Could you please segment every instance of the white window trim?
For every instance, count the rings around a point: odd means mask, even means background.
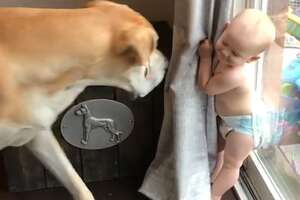
[[[248,177],[238,181],[246,181],[248,186],[248,188],[244,188],[242,189],[251,190],[251,195],[254,199],[269,200],[286,200],[282,194],[281,193],[279,189],[273,181],[271,176],[265,168],[260,158],[257,153],[255,151],[251,153],[249,157],[246,161],[244,165],[244,170],[241,171],[241,173],[244,177]],[[236,191],[240,197],[241,192]],[[241,198],[239,198],[243,200],[245,199]]]

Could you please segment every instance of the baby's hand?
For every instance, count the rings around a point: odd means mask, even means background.
[[[201,58],[210,58],[212,54],[213,48],[212,49],[212,44],[210,43],[208,39],[204,39],[206,40],[201,41],[198,48],[198,54],[199,54]]]

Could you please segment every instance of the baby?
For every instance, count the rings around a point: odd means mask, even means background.
[[[275,27],[267,15],[258,10],[252,9],[246,9],[237,15],[230,23],[226,24],[223,32],[216,42],[215,49],[218,62],[212,76],[212,47],[208,40],[201,42],[199,48],[200,58],[198,80],[200,89],[209,95],[215,95],[215,105],[218,116],[221,120],[220,134],[225,138],[225,144],[224,153],[220,154],[224,159],[218,160],[212,179],[212,196],[213,200],[221,199],[222,195],[236,183],[239,175],[239,169],[246,158],[253,149],[261,147],[264,136],[264,131],[271,129],[270,120],[277,120],[281,117],[266,110],[265,105],[256,97],[254,88],[255,78],[253,72],[254,67],[246,64],[258,59],[260,53],[266,50],[275,39]],[[278,140],[269,134],[268,142]],[[280,133],[276,136],[280,138]]]

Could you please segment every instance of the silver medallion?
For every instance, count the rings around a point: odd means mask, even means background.
[[[110,147],[118,144],[124,140],[129,136],[132,131],[134,124],[134,119],[133,114],[129,108],[125,105],[119,102],[113,100],[103,99],[96,99],[82,102],[79,104],[74,106],[67,111],[62,120],[61,125],[61,131],[64,138],[67,142],[79,148],[86,149],[102,149]]]

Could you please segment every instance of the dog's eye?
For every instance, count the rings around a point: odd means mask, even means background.
[[[144,73],[145,79],[147,77],[149,72],[148,67],[146,67]]]

